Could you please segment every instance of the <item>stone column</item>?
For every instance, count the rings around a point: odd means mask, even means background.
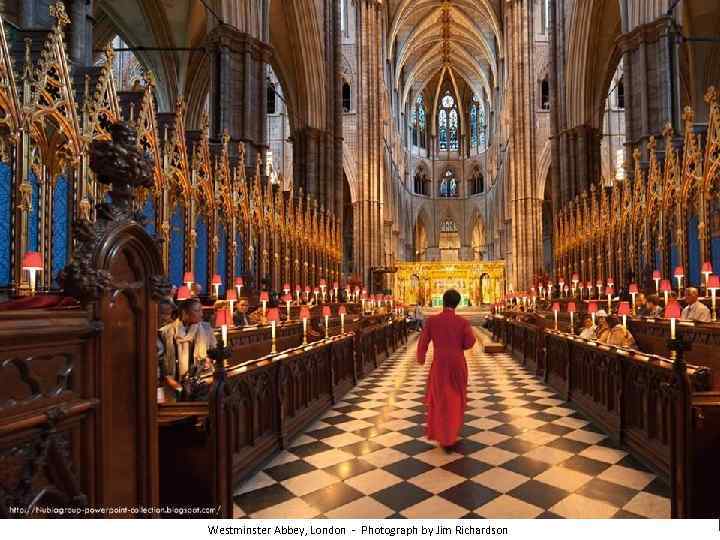
[[[354,224],[354,257],[356,273],[366,284],[370,284],[370,268],[382,264],[382,185],[384,170],[381,109],[378,98],[381,94],[382,64],[380,47],[382,27],[381,20],[382,3],[377,0],[361,0],[356,3],[358,26],[358,124],[358,196],[353,208]]]
[[[266,66],[271,59],[272,51],[269,45],[228,25],[219,25],[211,31],[207,38],[208,55],[210,60],[210,138],[220,139],[225,129],[229,134],[232,142],[244,141],[246,149],[246,166],[254,171],[256,159],[262,159],[267,148],[266,117],[267,97],[265,76]],[[231,149],[237,145],[231,144]]]

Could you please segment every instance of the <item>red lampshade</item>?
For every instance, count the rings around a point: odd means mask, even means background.
[[[337,281],[336,280],[333,284],[333,288],[335,289],[339,288],[339,285]]]
[[[310,317],[310,313],[308,308],[306,307],[308,306],[303,306],[300,311],[300,318],[303,319],[309,319]]]
[[[227,310],[223,309],[222,309],[215,312],[215,326],[218,327],[225,326],[228,324],[227,315]]]
[[[279,309],[277,308],[270,308],[268,311],[267,316],[267,320],[270,322],[278,322],[282,319],[280,319]]]
[[[601,280],[597,280],[596,282],[596,286],[598,287],[602,287],[603,286],[603,282]]]
[[[592,288],[592,284],[589,280],[587,283],[586,281],[586,287],[587,289],[591,289]]]
[[[367,291],[365,290],[363,290],[361,295],[362,299],[367,299]]]
[[[22,262],[22,266],[23,270],[43,270],[42,255],[38,252],[26,252],[23,257]]]
[[[266,291],[261,291],[259,295],[259,299],[261,302],[265,301],[265,302],[269,301],[269,293]]]
[[[629,285],[629,293],[631,294],[635,294],[639,293],[639,289],[637,284],[633,283]]]
[[[310,286],[306,286],[304,289],[305,294],[306,293],[310,293],[311,291],[311,290]]]
[[[610,277],[607,280],[608,287],[610,287],[614,286],[614,278]]]
[[[660,271],[659,270],[655,270],[654,272],[653,270],[653,280],[660,280],[662,277],[662,275]]]
[[[288,291],[291,289],[290,285],[289,283],[285,283],[283,286],[283,290]]]
[[[237,299],[238,299],[236,290],[233,288],[226,290],[226,300],[229,301],[237,301]]]
[[[383,299],[383,295],[381,294],[377,294],[375,295],[375,299],[377,302],[381,302]]]
[[[680,277],[684,277],[684,268],[681,266],[677,266],[675,269],[674,273],[674,277],[676,278]]]
[[[614,289],[612,286],[608,286],[605,291],[606,294],[610,296],[614,295],[615,293]]]
[[[701,273],[705,273],[710,274],[713,272],[712,262],[704,262],[702,266]]]
[[[556,302],[557,303],[553,303],[552,310],[556,312],[559,312],[560,310],[560,304]]]
[[[330,307],[331,306],[326,305],[324,307],[323,305],[322,313],[323,317],[330,317],[332,314]]]
[[[567,312],[570,313],[575,313],[576,311],[576,304],[573,302],[569,302],[567,305]]]
[[[591,313],[597,313],[598,309],[598,307],[597,303],[593,301],[588,304],[588,312]]]
[[[669,280],[663,279],[660,284],[660,291],[663,292],[671,292],[672,288]]]
[[[708,278],[708,288],[711,289],[719,289],[720,287],[720,276],[716,275],[710,275]]]
[[[579,276],[579,274],[575,273],[572,276],[572,280],[573,282],[577,282],[580,281]]]
[[[244,282],[242,277],[239,276],[235,278],[234,282],[235,286],[240,286],[240,287],[244,286]]]
[[[191,282],[195,282],[194,278],[194,274],[191,272],[187,272],[184,274],[183,281],[184,282],[186,283]]]
[[[313,290],[314,293],[319,293],[320,291],[319,287],[315,287]]]
[[[625,301],[619,303],[618,314],[621,315],[629,315],[631,314],[631,310],[629,302]]]
[[[345,315],[347,312],[346,307],[343,305],[341,305],[338,310],[338,314],[341,315]]]
[[[300,285],[296,285],[295,287],[295,291],[299,293],[302,289]]]
[[[327,285],[326,281],[325,279],[321,279],[319,283],[320,286],[322,287]]]
[[[561,286],[565,283],[564,278],[563,277],[559,278],[559,281],[558,281]]]
[[[183,301],[189,299],[191,296],[190,290],[187,286],[183,285],[184,286],[179,287],[177,291],[176,300],[179,301]]]
[[[666,307],[664,314],[665,318],[672,319],[680,319],[682,311],[680,304],[675,300],[671,300]]]
[[[358,293],[360,292],[360,287],[358,286],[355,287],[355,292]]]

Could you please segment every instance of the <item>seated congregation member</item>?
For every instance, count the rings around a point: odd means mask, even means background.
[[[234,322],[235,327],[243,327],[251,325],[251,324],[248,312],[248,302],[246,298],[240,298],[236,303],[234,312],[233,316]]]
[[[663,316],[663,311],[660,298],[657,294],[652,294],[647,297],[645,303],[641,308],[638,308],[638,315],[644,317],[648,317],[655,318]]]
[[[162,347],[162,355],[159,359],[163,377],[170,386],[176,387],[179,377],[177,372],[178,368],[177,361],[178,360],[175,339],[181,323],[177,316],[177,308],[174,302],[169,299],[161,300],[158,306],[158,337],[159,347]]]
[[[203,312],[201,303],[196,297],[184,301],[181,307],[181,323],[178,328],[175,339],[179,363],[179,374],[181,378],[188,373],[195,374],[212,366],[207,354],[208,350],[215,348],[217,343],[213,329],[208,322],[203,321]]]
[[[582,329],[579,335],[582,339],[592,340],[596,339],[596,334],[597,328],[590,316],[586,316],[583,322]]]
[[[627,328],[620,324],[618,318],[614,315],[607,318],[609,331],[606,335],[606,339],[603,342],[609,345],[627,348],[636,348],[636,343],[634,338]]]
[[[686,306],[683,310],[681,316],[681,320],[684,320],[700,322],[711,322],[711,313],[709,308],[699,301],[699,290],[693,286],[686,289],[685,297],[686,301]]]
[[[606,343],[609,336],[610,328],[607,320],[608,316],[607,312],[603,310],[599,310],[596,314],[597,327],[596,332],[596,339],[601,342]]]
[[[467,398],[468,371],[464,351],[472,348],[476,340],[469,321],[455,314],[455,310],[462,298],[457,291],[450,289],[443,294],[443,310],[440,314],[429,317],[419,339],[417,350],[417,362],[421,365],[425,364],[428,346],[432,341],[434,350],[433,359],[427,384],[426,398],[427,418],[426,434],[428,439],[437,441],[448,453],[452,452],[462,428]]]

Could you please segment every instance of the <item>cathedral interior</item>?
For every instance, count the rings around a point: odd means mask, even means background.
[[[0,517],[79,516],[136,517],[128,508],[165,508],[153,517],[177,517],[193,507],[214,511],[189,517],[310,518],[716,518],[720,509],[720,328],[716,298],[720,284],[720,1],[696,0],[0,0]],[[460,292],[458,313],[470,321],[477,343],[466,355],[470,378],[461,441],[450,454],[425,437],[425,382],[431,367],[415,363],[419,328],[442,308],[446,289]]]

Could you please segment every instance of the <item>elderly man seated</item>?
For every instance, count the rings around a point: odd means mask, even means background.
[[[686,302],[686,306],[683,310],[681,316],[681,320],[684,320],[700,322],[711,322],[711,313],[708,307],[699,301],[699,293],[697,288],[693,287],[686,288],[685,298]]]

